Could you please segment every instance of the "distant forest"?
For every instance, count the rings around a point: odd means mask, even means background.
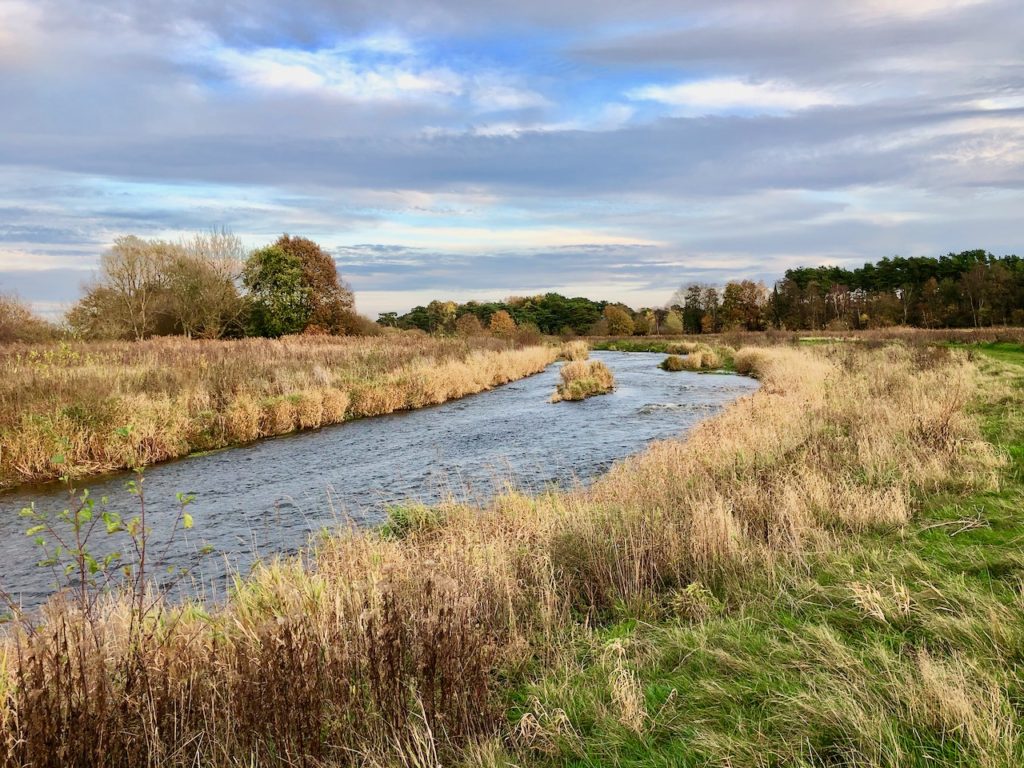
[[[378,322],[386,326],[421,329],[433,333],[477,333],[512,321],[519,327],[560,335],[636,335],[719,332],[733,329],[842,330],[906,325],[929,328],[1024,325],[1024,258],[1012,255],[998,257],[981,249],[936,257],[885,258],[854,269],[829,266],[791,268],[770,288],[750,280],[732,281],[723,286],[694,283],[680,287],[664,306],[634,309],[625,305],[551,293],[530,297],[512,297],[500,302],[432,302],[404,314],[382,313]]]

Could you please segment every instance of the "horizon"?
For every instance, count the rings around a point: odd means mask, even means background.
[[[768,9],[749,0],[673,3],[651,0],[626,8],[610,3],[524,3],[508,9],[446,0],[374,6],[302,0],[283,13],[264,0],[237,9],[186,1],[125,3],[120,0],[0,0],[0,128],[0,292],[14,292],[51,317],[75,301],[104,249],[120,234],[168,239],[223,226],[253,248],[287,232],[312,238],[331,252],[362,313],[403,312],[436,298],[461,302],[551,292],[643,307],[663,306],[681,284],[749,279],[770,284],[791,267],[830,264],[850,268],[894,254],[936,256],[985,246],[993,254],[1020,253],[1020,211],[1024,209],[1024,73],[1016,46],[1024,33],[1024,7],[1006,0],[827,3],[787,0]]]

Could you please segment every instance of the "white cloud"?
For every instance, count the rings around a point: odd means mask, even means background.
[[[533,90],[503,82],[490,77],[484,77],[479,79],[473,90],[472,95],[473,102],[478,111],[485,112],[509,111],[549,107],[551,103],[541,94]]]
[[[463,78],[446,67],[418,67],[408,63],[357,63],[346,48],[334,48],[311,51],[275,48],[263,48],[251,51],[220,49],[214,56],[231,78],[243,86],[256,89],[322,93],[360,101],[388,101],[412,98],[421,99],[456,96],[464,90]]]
[[[712,78],[673,85],[649,85],[634,89],[627,93],[628,98],[639,101],[652,101],[675,107],[690,113],[716,113],[742,111],[767,112],[789,112],[817,106],[841,103],[833,95],[817,90],[806,89],[778,81],[751,82],[735,78]]]

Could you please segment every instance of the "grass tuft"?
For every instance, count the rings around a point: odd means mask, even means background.
[[[556,403],[564,400],[573,401],[580,401],[592,396],[606,394],[614,390],[615,380],[612,373],[602,361],[574,361],[563,364],[560,373],[562,381],[558,385],[549,402]]]

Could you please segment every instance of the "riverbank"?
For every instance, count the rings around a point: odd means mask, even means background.
[[[277,340],[202,341],[165,338],[139,342],[0,347],[0,489],[69,475],[79,477],[144,466],[190,454],[360,418],[442,403],[538,373],[557,358],[557,348],[542,346],[514,349],[494,339],[438,339],[415,333],[398,333],[377,337],[294,337]]]
[[[964,401],[990,448],[971,450],[982,474],[963,485],[947,475],[919,485],[904,496],[912,516],[899,514],[859,532],[861,525],[806,550],[795,563],[754,572],[726,588],[701,580],[667,596],[658,612],[619,613],[605,624],[580,631],[555,664],[534,665],[510,698],[516,755],[524,765],[728,765],[740,768],[771,765],[944,766],[1016,766],[1024,764],[1024,718],[1019,705],[1024,682],[1020,669],[1024,622],[1020,543],[1024,536],[1024,423],[1021,416],[1024,350],[1019,344],[967,349],[981,370],[976,389],[964,391],[965,381],[953,380],[944,398]],[[483,748],[500,765],[507,748],[492,740]],[[857,429],[856,422],[833,423],[840,441]],[[887,507],[880,497],[866,506],[880,512]],[[983,476],[999,455],[997,477]]]
[[[981,393],[991,408],[1013,411],[1021,393],[990,370],[980,374],[966,354],[900,345],[871,350],[847,347],[742,349],[735,365],[760,377],[763,388],[695,429],[687,441],[666,441],[620,464],[590,488],[533,497],[509,494],[483,510],[454,505],[404,511],[400,523],[378,534],[354,531],[323,541],[310,568],[295,560],[265,565],[217,612],[173,606],[145,618],[148,643],[132,643],[130,606],[118,601],[86,623],[69,607],[51,609],[45,631],[18,630],[7,648],[4,735],[11,761],[47,765],[73,754],[82,764],[161,765],[304,762],[490,765],[641,762],[645,755],[729,755],[735,764],[761,765],[764,756],[801,754],[811,765],[891,731],[902,753],[914,758],[947,743],[999,760],[1012,751],[1013,720],[1006,724],[1019,599],[1010,552],[998,594],[984,576],[939,593],[928,591],[926,556],[903,545],[905,536],[981,532],[991,521],[953,507],[965,523],[927,528],[919,519],[943,499],[989,498],[1008,477],[999,449],[984,437],[972,408]],[[919,581],[894,581],[863,552],[874,541],[876,557],[917,570]],[[894,627],[901,645],[878,649],[876,617],[910,617]],[[776,637],[800,644],[808,657],[766,654]],[[740,632],[749,654],[704,640]],[[906,672],[906,695],[889,702],[879,693]],[[863,633],[864,654],[844,653],[844,633]],[[665,632],[679,654],[664,654],[646,632]],[[816,630],[814,616],[833,609],[843,623]],[[809,636],[793,631],[786,610],[808,617]],[[789,719],[774,716],[774,698],[790,701]],[[995,633],[986,638],[976,617],[992,614]],[[881,650],[892,653],[900,668],[874,664]],[[716,711],[719,720],[687,720],[686,712]],[[836,679],[817,675],[823,655]],[[916,599],[934,613],[922,626]],[[988,563],[982,547],[972,548],[975,564]],[[806,715],[826,694],[831,707]]]

